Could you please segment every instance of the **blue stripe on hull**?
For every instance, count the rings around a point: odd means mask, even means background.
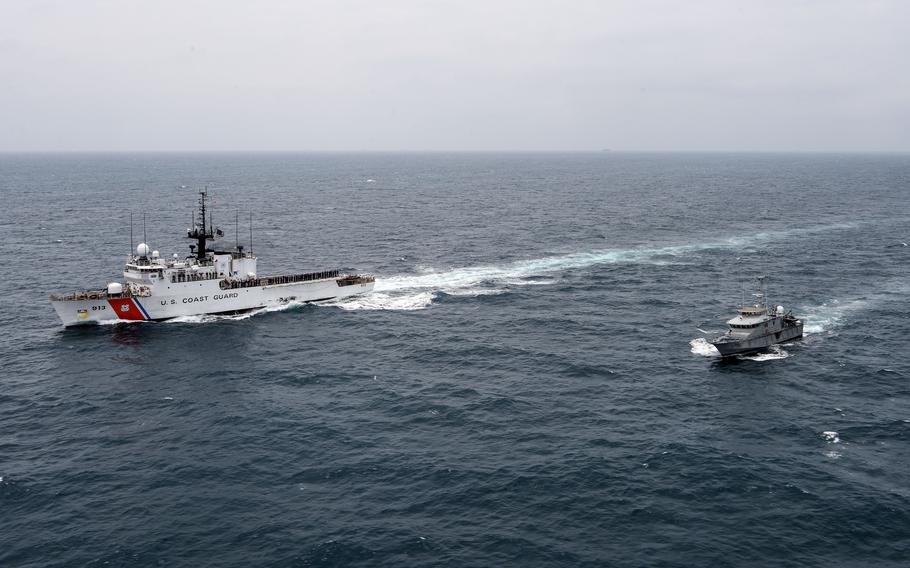
[[[144,316],[146,320],[150,320],[152,319],[149,315],[148,313],[137,298],[133,298],[133,300],[140,310]]]

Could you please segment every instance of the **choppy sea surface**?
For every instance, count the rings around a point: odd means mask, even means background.
[[[640,154],[605,152],[588,154],[0,154],[0,353],[0,566],[910,566],[910,155]],[[161,254],[188,253],[185,231],[199,190],[206,185],[214,197],[214,219],[235,242],[235,217],[254,214],[254,247],[263,274],[335,268],[374,273],[378,284],[370,297],[249,314],[62,329],[46,296],[116,281],[129,249],[129,213],[133,212],[135,241],[146,238]],[[806,336],[769,353],[722,362],[706,340],[723,330],[747,283],[767,274],[770,298],[806,319]],[[240,221],[240,240],[249,240],[247,222]]]

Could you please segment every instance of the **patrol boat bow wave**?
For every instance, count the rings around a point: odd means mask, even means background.
[[[198,218],[194,215],[194,227],[187,231],[187,237],[197,242],[189,246],[192,254],[181,260],[176,253],[171,260],[162,258],[145,243],[139,244],[134,254],[130,255],[123,272],[125,283],[113,282],[104,289],[50,296],[51,303],[65,326],[121,320],[131,321],[164,320],[184,316],[211,314],[232,314],[297,302],[318,302],[367,293],[373,289],[375,281],[372,275],[342,274],[339,270],[261,277],[257,274],[257,257],[238,244],[234,250],[224,251],[208,247],[207,243],[223,236],[223,232],[206,223],[207,191],[201,191],[199,201]]]

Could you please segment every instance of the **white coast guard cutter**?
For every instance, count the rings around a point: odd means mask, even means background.
[[[125,283],[112,282],[105,289],[50,296],[51,303],[65,326],[116,320],[164,320],[182,316],[208,314],[232,314],[296,302],[317,302],[366,293],[372,290],[375,280],[371,275],[343,274],[338,270],[262,277],[257,274],[257,258],[238,244],[234,250],[223,251],[207,247],[207,243],[224,234],[210,224],[206,226],[206,191],[200,193],[198,219],[194,216],[194,227],[187,230],[187,237],[197,242],[190,246],[191,254],[185,258],[163,259],[145,243],[141,243],[129,257],[123,272]]]

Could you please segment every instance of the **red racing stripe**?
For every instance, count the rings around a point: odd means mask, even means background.
[[[143,321],[147,319],[136,304],[129,298],[119,298],[115,299],[108,299],[108,301],[118,318],[124,320],[134,320]]]

